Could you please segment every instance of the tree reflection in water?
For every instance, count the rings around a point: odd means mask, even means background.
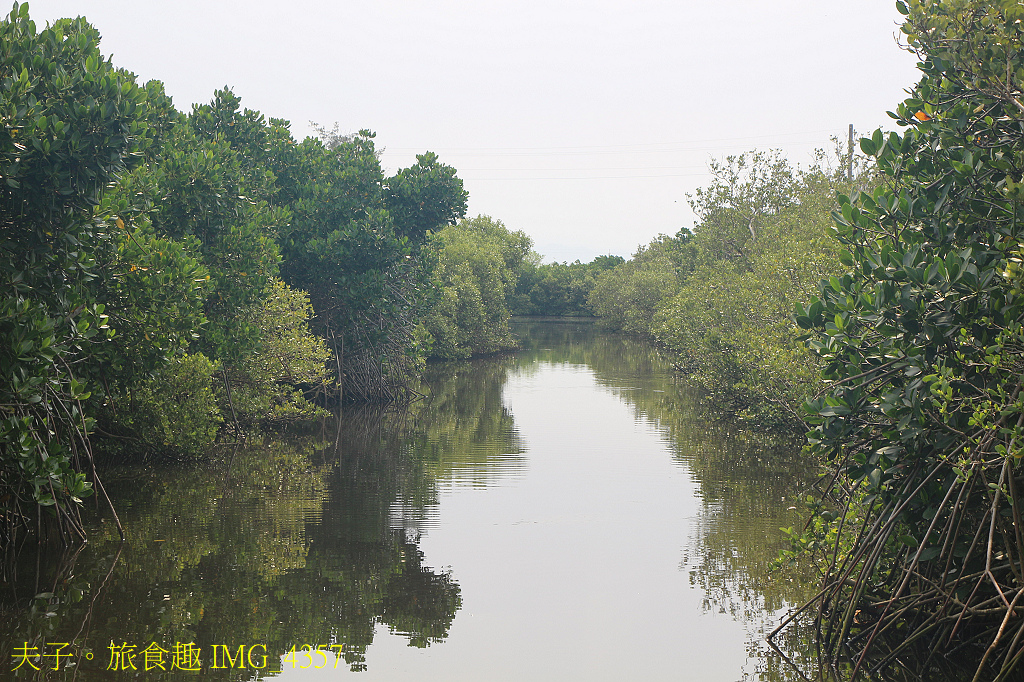
[[[429,568],[419,547],[418,526],[436,503],[439,488],[458,480],[481,485],[490,477],[488,459],[501,454],[507,463],[522,451],[510,414],[501,403],[501,388],[511,359],[497,358],[469,365],[430,369],[424,381],[428,397],[401,414],[378,409],[347,410],[343,417],[304,434],[274,435],[203,466],[120,466],[105,477],[129,534],[123,546],[111,525],[98,516],[90,525],[90,544],[63,553],[51,547],[24,548],[4,565],[6,588],[0,598],[0,647],[6,655],[26,647],[47,655],[56,650],[50,645],[67,642],[79,665],[53,672],[54,658],[31,659],[12,675],[26,679],[109,679],[110,643],[134,645],[139,652],[154,642],[167,652],[162,673],[157,667],[147,672],[168,679],[196,676],[193,672],[169,671],[174,643],[194,642],[202,650],[203,679],[246,679],[274,673],[291,647],[341,645],[343,664],[356,671],[367,668],[366,653],[378,626],[385,626],[418,648],[444,641],[462,601],[460,589],[449,572]],[[227,644],[233,656],[238,646],[265,645],[269,656],[266,669],[210,669],[212,645]],[[131,661],[142,672],[145,659],[138,653]]]
[[[702,501],[701,513],[680,566],[689,573],[691,583],[704,593],[704,610],[728,614],[748,625],[750,657],[756,661],[755,670],[745,671],[744,678],[775,682],[848,679],[853,664],[845,661],[819,661],[812,618],[801,619],[775,637],[776,652],[763,639],[787,613],[813,596],[820,579],[810,566],[774,568],[780,550],[789,547],[780,528],[802,525],[807,511],[799,500],[817,478],[818,467],[801,453],[802,440],[773,435],[735,420],[720,420],[709,412],[699,393],[674,379],[670,364],[656,348],[638,339],[596,331],[594,324],[552,324],[521,322],[514,329],[524,344],[524,356],[555,363],[584,365],[594,372],[597,382],[634,408],[635,419],[657,424],[676,460],[690,472]],[[962,669],[928,660],[928,652],[909,652],[886,674],[889,681],[970,679],[974,666]],[[519,371],[531,371],[524,357]],[[878,656],[885,656],[885,645],[878,646]],[[893,645],[903,643],[896,634]]]
[[[509,373],[532,373],[543,363],[586,366],[601,387],[631,407],[636,421],[655,425],[672,456],[696,484],[700,512],[679,561],[708,612],[723,612],[746,624],[752,668],[744,677],[776,682],[801,679],[801,671],[817,671],[812,627],[789,628],[777,643],[799,668],[791,667],[763,644],[763,635],[787,609],[809,597],[817,578],[798,570],[772,573],[769,569],[784,541],[778,528],[798,524],[803,513],[793,496],[813,479],[815,467],[800,456],[799,444],[780,441],[740,423],[716,421],[703,414],[699,395],[676,383],[666,360],[647,343],[597,332],[591,324],[517,324],[524,348],[519,354],[428,366],[422,391],[427,397],[403,411],[346,408],[344,415],[302,433],[272,436],[204,466],[120,466],[106,475],[129,535],[123,546],[113,526],[97,516],[91,523],[90,544],[65,553],[27,546],[4,566],[5,588],[0,599],[0,648],[8,655],[20,648],[68,642],[70,652],[94,655],[76,668],[53,672],[51,658],[36,662],[44,670],[18,669],[17,679],[112,679],[108,667],[110,641],[146,648],[152,641],[169,651],[176,642],[195,642],[204,654],[202,679],[250,679],[279,671],[291,646],[343,644],[341,667],[358,671],[374,665],[366,651],[383,627],[419,648],[446,640],[462,603],[461,589],[450,572],[429,567],[419,537],[435,520],[440,497],[450,488],[486,486],[523,470],[525,446],[502,396]],[[213,644],[267,646],[266,669],[208,669]],[[196,679],[196,673],[151,671],[155,679]]]
[[[671,452],[697,484],[702,508],[679,568],[688,571],[692,584],[704,593],[704,610],[730,614],[748,625],[750,656],[759,660],[756,670],[748,673],[756,679],[773,680],[800,679],[800,675],[772,653],[762,639],[780,614],[809,597],[817,578],[803,570],[771,571],[785,540],[780,528],[800,523],[802,508],[794,502],[797,493],[812,482],[817,469],[801,455],[801,444],[731,421],[718,421],[706,412],[697,392],[675,380],[670,363],[654,346],[635,338],[598,332],[593,325],[521,323],[516,329],[529,352],[548,361],[588,365],[595,374],[597,382],[633,408],[636,419],[652,423],[660,429]],[[804,658],[804,642],[792,642],[793,648],[783,647],[794,658]]]

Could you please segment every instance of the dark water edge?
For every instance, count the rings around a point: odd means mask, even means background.
[[[405,410],[352,409],[306,429],[263,437],[243,448],[228,449],[206,464],[113,468],[104,477],[129,536],[123,545],[102,508],[90,506],[90,543],[66,552],[28,546],[6,563],[0,603],[0,646],[8,663],[0,668],[0,679],[50,680],[332,678],[355,674],[362,680],[798,680],[817,672],[811,628],[789,628],[777,642],[796,667],[769,649],[762,637],[785,612],[813,594],[813,573],[768,571],[785,541],[778,528],[798,524],[803,513],[795,497],[817,474],[792,441],[699,414],[699,396],[675,381],[664,357],[644,342],[600,332],[591,323],[557,323],[519,322],[514,328],[524,347],[516,354],[427,366],[422,399]]]
[[[600,321],[600,318],[592,316],[520,316],[516,315],[511,318],[513,324],[522,326],[534,323],[550,323],[573,324],[595,324]]]

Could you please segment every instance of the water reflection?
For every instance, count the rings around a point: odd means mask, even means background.
[[[688,573],[692,585],[701,591],[703,610],[730,615],[747,625],[750,665],[743,677],[766,680],[802,679],[801,673],[778,658],[762,640],[787,610],[811,597],[817,578],[804,566],[781,571],[772,569],[785,540],[779,529],[801,523],[804,509],[794,500],[813,482],[818,469],[802,455],[799,442],[750,428],[734,421],[717,421],[705,412],[699,394],[676,380],[665,357],[655,347],[634,338],[595,332],[593,325],[523,323],[516,329],[529,355],[539,360],[584,365],[594,371],[597,382],[633,408],[635,420],[654,424],[661,431],[667,447],[697,485],[694,491],[700,502],[700,513],[692,522],[692,533],[680,560],[680,568]],[[787,654],[803,663],[800,670],[811,670],[807,657],[813,650],[806,632],[795,628],[779,641]]]
[[[574,367],[594,373],[594,381],[633,409],[635,421],[654,425],[661,431],[665,445],[696,485],[693,492],[700,505],[680,561],[680,569],[686,572],[693,587],[700,593],[703,612],[729,615],[747,629],[747,662],[737,666],[736,678],[774,682],[848,679],[854,664],[850,661],[823,662],[817,658],[812,611],[775,637],[776,651],[763,638],[795,607],[813,597],[819,578],[810,565],[775,569],[775,561],[786,542],[779,528],[801,525],[807,514],[798,500],[819,474],[815,464],[803,456],[800,439],[787,439],[749,427],[734,420],[718,420],[708,414],[699,394],[674,380],[669,364],[654,347],[632,338],[596,333],[592,325],[523,323],[516,329],[526,348],[520,374],[533,374],[548,366]],[[897,660],[887,660],[887,652],[904,643],[897,633],[888,642],[880,640],[875,659],[866,663],[866,668],[885,661],[889,666],[881,679],[891,682],[915,680],[971,680],[976,662],[936,657],[932,651],[903,650]],[[688,674],[682,679],[700,679]]]
[[[28,645],[46,656],[55,650],[53,643],[68,642],[67,650],[81,655],[79,679],[107,678],[107,667],[127,674],[149,663],[141,653],[113,659],[110,643],[125,644],[140,653],[152,643],[165,650],[162,673],[153,658],[152,675],[195,675],[170,671],[175,643],[195,643],[202,652],[203,675],[238,680],[273,671],[280,664],[276,655],[302,643],[343,644],[345,663],[360,670],[378,622],[406,635],[418,647],[444,638],[460,602],[459,589],[449,575],[426,568],[415,541],[401,529],[374,527],[369,513],[354,523],[325,523],[325,512],[338,507],[341,494],[365,509],[367,488],[355,491],[332,482],[336,469],[308,439],[266,443],[235,455],[230,467],[182,468],[150,472],[126,471],[108,483],[130,536],[123,548],[108,523],[93,524],[90,544],[72,555],[36,557],[24,552],[15,563],[3,603],[6,613],[0,644],[7,653]],[[214,644],[265,646],[270,655],[265,671],[213,670],[211,656]],[[25,662],[14,676],[38,679],[68,679],[74,669],[52,672],[53,658],[35,662],[42,670],[31,670],[32,661]]]
[[[123,547],[114,528],[99,513],[90,526],[90,544],[68,553],[23,551],[8,561],[0,610],[0,648],[8,655],[24,652],[13,676],[20,679],[108,679],[110,666],[128,675],[135,668],[155,677],[195,677],[195,672],[171,671],[175,643],[194,643],[201,651],[203,676],[242,680],[279,671],[282,656],[293,646],[334,644],[351,671],[366,669],[366,650],[381,625],[418,648],[444,640],[461,605],[461,589],[449,572],[428,568],[419,545],[419,530],[441,488],[458,484],[483,485],[495,476],[490,460],[499,456],[506,469],[517,467],[521,449],[511,416],[501,402],[501,388],[510,359],[495,359],[463,366],[430,369],[424,383],[429,397],[404,414],[371,409],[354,410],[308,433],[273,436],[203,467],[122,468],[109,471],[105,480],[129,535]],[[212,669],[212,647],[265,645],[269,660],[263,670]],[[142,651],[153,642],[166,651],[148,671]],[[112,664],[111,642],[136,649],[119,649]],[[56,650],[79,658],[51,657]],[[50,670],[58,659],[62,670]]]
[[[196,679],[196,673],[170,670],[173,644],[194,642],[203,652],[202,679],[248,679],[293,672],[282,658],[293,647],[334,644],[343,656],[338,672],[361,671],[362,679],[494,679],[493,662],[502,659],[506,675],[523,679],[790,679],[788,670],[756,644],[765,623],[805,594],[808,576],[769,577],[767,570],[779,547],[779,526],[793,525],[792,494],[811,474],[796,448],[755,432],[701,418],[697,396],[675,383],[664,357],[643,342],[602,334],[586,324],[518,324],[523,352],[468,362],[429,365],[421,400],[402,413],[355,408],[306,432],[270,437],[204,467],[122,468],[106,475],[130,538],[122,547],[112,526],[96,515],[87,547],[62,555],[22,551],[6,568],[6,587],[0,600],[0,647],[5,653],[67,641],[71,652],[94,655],[75,668],[53,672],[53,657],[15,671],[15,679],[113,679],[130,671],[108,672],[111,642],[144,648],[154,642],[168,652],[164,669],[144,671],[141,653],[133,660],[141,675],[158,679]],[[210,668],[215,644],[267,647],[266,668]],[[801,651],[803,635],[790,633],[786,650]],[[626,655],[609,656],[611,642]]]

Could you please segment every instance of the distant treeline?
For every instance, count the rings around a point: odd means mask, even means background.
[[[690,197],[697,220],[693,229],[682,228],[674,236],[661,235],[639,249],[628,261],[618,256],[601,256],[590,262],[540,264],[536,253],[523,259],[510,308],[517,315],[596,316],[605,328],[645,337],[669,351],[679,372],[701,389],[709,410],[721,416],[738,416],[783,429],[804,431],[800,404],[822,387],[821,363],[799,340],[801,333],[793,319],[793,307],[816,294],[820,280],[843,272],[831,216],[837,192],[871,188],[875,181],[862,156],[852,160],[848,149],[819,154],[810,168],[798,169],[776,152],[752,152],[711,163],[712,182]]]
[[[807,456],[827,468],[815,494],[798,496],[811,517],[803,527],[787,529],[792,545],[781,559],[812,558],[821,575],[820,591],[810,604],[817,647],[847,679],[881,679],[894,667],[905,666],[913,677],[927,677],[945,665],[971,665],[974,679],[1018,680],[1023,659],[1024,624],[1019,617],[1024,589],[1024,248],[1024,107],[1020,85],[1024,73],[1024,6],[1011,0],[900,0],[903,38],[918,60],[920,80],[889,114],[899,132],[877,131],[858,142],[864,156],[853,160],[850,148],[799,171],[775,153],[754,152],[712,164],[713,182],[690,197],[697,219],[694,229],[660,237],[597,279],[586,301],[608,326],[654,339],[671,353],[680,372],[701,387],[710,410],[807,434]]]
[[[535,253],[522,264],[512,304],[512,314],[527,316],[555,316],[584,317],[596,315],[589,299],[599,277],[604,273],[626,261],[620,256],[606,255],[598,256],[589,263],[582,263],[578,260],[571,263],[559,263],[541,264],[539,255]]]
[[[689,198],[697,219],[693,230],[684,228],[672,236],[663,235],[640,247],[631,259],[598,277],[587,301],[606,327],[649,338],[667,349],[685,378],[702,388],[709,411],[721,416],[738,416],[787,430],[804,431],[800,404],[822,387],[820,360],[798,340],[802,332],[793,321],[793,306],[814,296],[821,280],[843,272],[831,216],[837,192],[849,193],[851,186],[867,190],[875,181],[861,159],[850,165],[849,149],[827,154],[821,151],[810,168],[798,169],[776,152],[751,152],[711,163],[712,182]]]

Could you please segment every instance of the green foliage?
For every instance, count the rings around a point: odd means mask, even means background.
[[[98,51],[98,32],[82,19],[60,21],[38,33],[25,5],[16,4],[8,17],[0,23],[0,119],[0,371],[6,380],[0,384],[0,494],[5,500],[0,537],[9,536],[27,517],[22,512],[37,504],[54,508],[60,529],[81,534],[74,507],[91,489],[84,470],[91,455],[88,434],[92,424],[81,403],[89,397],[90,365],[84,364],[111,334],[102,306],[89,292],[98,270],[91,245],[109,238],[113,207],[100,202],[100,193],[148,143],[145,137],[146,94],[129,75],[114,68]]]
[[[511,307],[513,314],[535,316],[593,316],[593,312],[587,300],[596,285],[597,278],[604,272],[626,261],[620,256],[604,255],[596,257],[592,262],[585,264],[577,260],[572,263],[539,264],[526,259],[522,265]]]
[[[799,331],[790,317],[793,304],[812,294],[821,278],[842,270],[831,229],[830,209],[836,189],[849,187],[845,172],[849,158],[838,151],[833,158],[820,151],[814,164],[807,170],[795,169],[776,152],[751,152],[710,164],[715,180],[706,188],[699,189],[690,201],[699,221],[692,232],[684,228],[672,237],[662,235],[637,251],[632,259],[599,275],[588,300],[604,326],[652,339],[673,353],[677,369],[703,390],[707,407],[719,416],[736,415],[778,427],[802,430],[801,402],[821,386],[814,355],[798,343]],[[858,161],[856,182],[860,187],[873,182],[871,173]]]
[[[255,201],[267,201],[285,207],[291,198],[285,188],[289,184],[292,159],[290,152],[295,143],[290,134],[288,122],[277,119],[266,120],[260,112],[241,108],[241,99],[226,87],[217,91],[209,104],[195,105],[187,121],[197,137],[212,142],[220,140],[228,144],[233,152],[238,181],[246,190],[246,198]]]
[[[436,154],[428,152],[417,156],[417,163],[411,167],[400,171],[387,182],[387,205],[398,234],[416,243],[422,242],[428,233],[437,231],[448,225],[453,225],[466,215],[468,194],[463,188],[462,181],[456,176],[454,168],[440,163]]]
[[[259,305],[246,315],[247,321],[260,331],[259,350],[248,355],[226,374],[232,388],[233,407],[247,420],[281,422],[293,421],[326,414],[324,410],[307,400],[304,393],[322,392],[331,388],[332,378],[328,363],[333,363],[333,357],[324,340],[310,332],[308,322],[313,313],[307,294],[289,287],[279,280],[275,280]]]
[[[1023,108],[1015,85],[1024,73],[1023,9],[1016,3],[969,0],[913,0],[900,8],[908,16],[903,31],[921,60],[922,79],[892,115],[904,132],[876,132],[859,144],[875,160],[887,183],[872,192],[840,196],[834,222],[849,272],[822,282],[816,299],[796,309],[796,319],[808,332],[807,344],[821,359],[830,390],[806,404],[812,445],[835,468],[836,484],[825,491],[841,505],[857,505],[869,531],[840,527],[852,536],[850,552],[831,563],[822,604],[829,623],[825,649],[838,652],[858,629],[852,614],[869,597],[890,604],[877,618],[877,631],[910,613],[921,614],[906,623],[907,637],[929,646],[948,643],[954,632],[969,634],[989,649],[978,653],[978,677],[1005,679],[1020,661],[1014,649],[1024,629],[1011,615],[1019,597],[1024,544],[1021,540],[1021,440],[1024,411],[1020,392],[1024,366],[1024,300],[1020,283],[1022,196],[1019,178],[1024,159]]]
[[[215,396],[233,404],[232,383],[246,421],[294,419],[317,413],[302,391],[327,391],[328,341],[338,352],[331,371],[352,397],[395,397],[421,363],[426,336],[419,323],[429,303],[429,264],[419,253],[428,236],[464,214],[467,196],[454,170],[427,152],[410,168],[385,178],[369,131],[339,139],[329,147],[312,138],[296,145],[287,123],[241,107],[239,98],[226,88],[187,115],[178,112],[158,81],[142,87],[98,52],[99,33],[83,19],[61,20],[38,32],[25,4],[17,4],[0,26],[0,368],[10,380],[0,387],[0,496],[12,501],[3,514],[0,540],[8,540],[35,505],[51,506],[62,530],[82,534],[74,507],[95,481],[89,435],[98,417],[104,433],[158,448],[196,454],[212,441],[220,418]],[[217,390],[209,385],[214,370],[221,372]]]
[[[125,384],[149,375],[172,357],[187,350],[197,339],[207,320],[203,309],[209,285],[208,271],[186,243],[156,236],[147,218],[140,216],[136,227],[118,218],[110,224],[111,238],[101,245],[98,256],[103,261],[105,276],[94,283],[95,297],[106,306],[110,325],[118,331],[103,347],[101,372],[109,386],[113,383]]]
[[[722,161],[712,160],[708,166],[714,178],[709,187],[697,189],[689,201],[698,221],[694,231],[694,243],[700,265],[715,265],[722,261],[735,264],[741,270],[749,267],[752,255],[748,253],[748,245],[760,240],[766,223],[798,203],[797,193],[800,183],[799,175],[778,151],[754,151],[750,153],[727,157]]]
[[[305,139],[295,150],[296,200],[292,203],[293,219],[280,236],[284,260],[281,276],[289,285],[310,291],[314,308],[325,326],[333,321],[336,329],[357,322],[376,307],[391,308],[397,304],[393,298],[382,297],[389,271],[412,253],[409,241],[396,234],[391,217],[386,210],[384,180],[371,133],[363,132],[329,150],[319,140]]]
[[[601,323],[610,329],[648,337],[652,335],[651,322],[656,311],[662,303],[678,291],[680,268],[679,255],[688,237],[681,233],[674,238],[663,235],[652,241],[649,245],[640,247],[631,260],[610,269],[599,276],[588,299],[589,306],[601,318]]]
[[[846,186],[846,178],[826,166],[824,156],[809,171],[793,171],[779,157],[754,153],[749,161],[743,156],[727,160],[710,189],[700,191],[694,205],[703,220],[696,228],[692,243],[695,269],[685,278],[677,294],[659,307],[652,323],[657,340],[677,354],[679,367],[696,383],[703,387],[713,408],[720,413],[737,414],[763,422],[803,430],[799,405],[820,387],[819,366],[797,340],[800,332],[791,319],[792,305],[812,294],[821,278],[836,274],[843,268],[838,259],[838,246],[832,237],[830,213],[836,188]],[[734,170],[738,168],[746,171],[743,177]]]
[[[277,273],[279,257],[274,235],[288,220],[288,211],[272,207],[258,196],[262,187],[251,187],[252,175],[245,172],[244,160],[223,135],[215,135],[212,139],[197,133],[192,122],[184,121],[171,128],[159,160],[150,167],[157,192],[151,216],[156,232],[164,237],[193,244],[210,276],[204,310],[208,323],[201,333],[201,349],[212,357],[234,363],[256,347],[259,332],[240,315],[254,305]],[[257,197],[249,198],[255,189]]]
[[[128,387],[127,395],[119,397],[114,404],[119,424],[135,435],[131,441],[133,447],[141,446],[149,451],[194,457],[204,454],[214,441],[222,419],[215,390],[215,376],[220,366],[200,353],[176,356],[153,376]]]
[[[437,262],[434,272],[440,290],[432,308],[423,322],[431,337],[431,355],[452,360],[516,347],[509,328],[510,311],[507,302],[514,294],[519,270],[531,247],[530,238],[522,231],[512,232],[499,221],[483,215],[443,229],[435,235],[430,245]]]
[[[16,215],[18,223],[4,226],[17,239],[26,239],[38,249],[61,238],[53,230],[70,213],[87,210],[97,203],[100,189],[124,167],[126,158],[144,148],[146,97],[129,74],[116,69],[98,52],[99,32],[83,19],[63,20],[37,33],[35,25],[28,17],[28,4],[17,4],[0,26],[3,47],[0,62],[4,81],[2,107],[4,126],[0,136],[3,206],[0,210],[6,224]],[[38,229],[49,226],[51,235]]]
[[[452,168],[440,164],[432,153],[420,156],[416,165],[391,178],[384,177],[370,131],[347,136],[322,131],[327,144],[310,138],[295,147],[291,187],[293,220],[280,237],[283,258],[282,278],[292,286],[309,291],[315,313],[314,328],[328,339],[342,366],[338,379],[345,396],[369,399],[401,399],[422,359],[419,324],[428,304],[428,271],[420,249],[428,234],[465,213],[465,193]]]

